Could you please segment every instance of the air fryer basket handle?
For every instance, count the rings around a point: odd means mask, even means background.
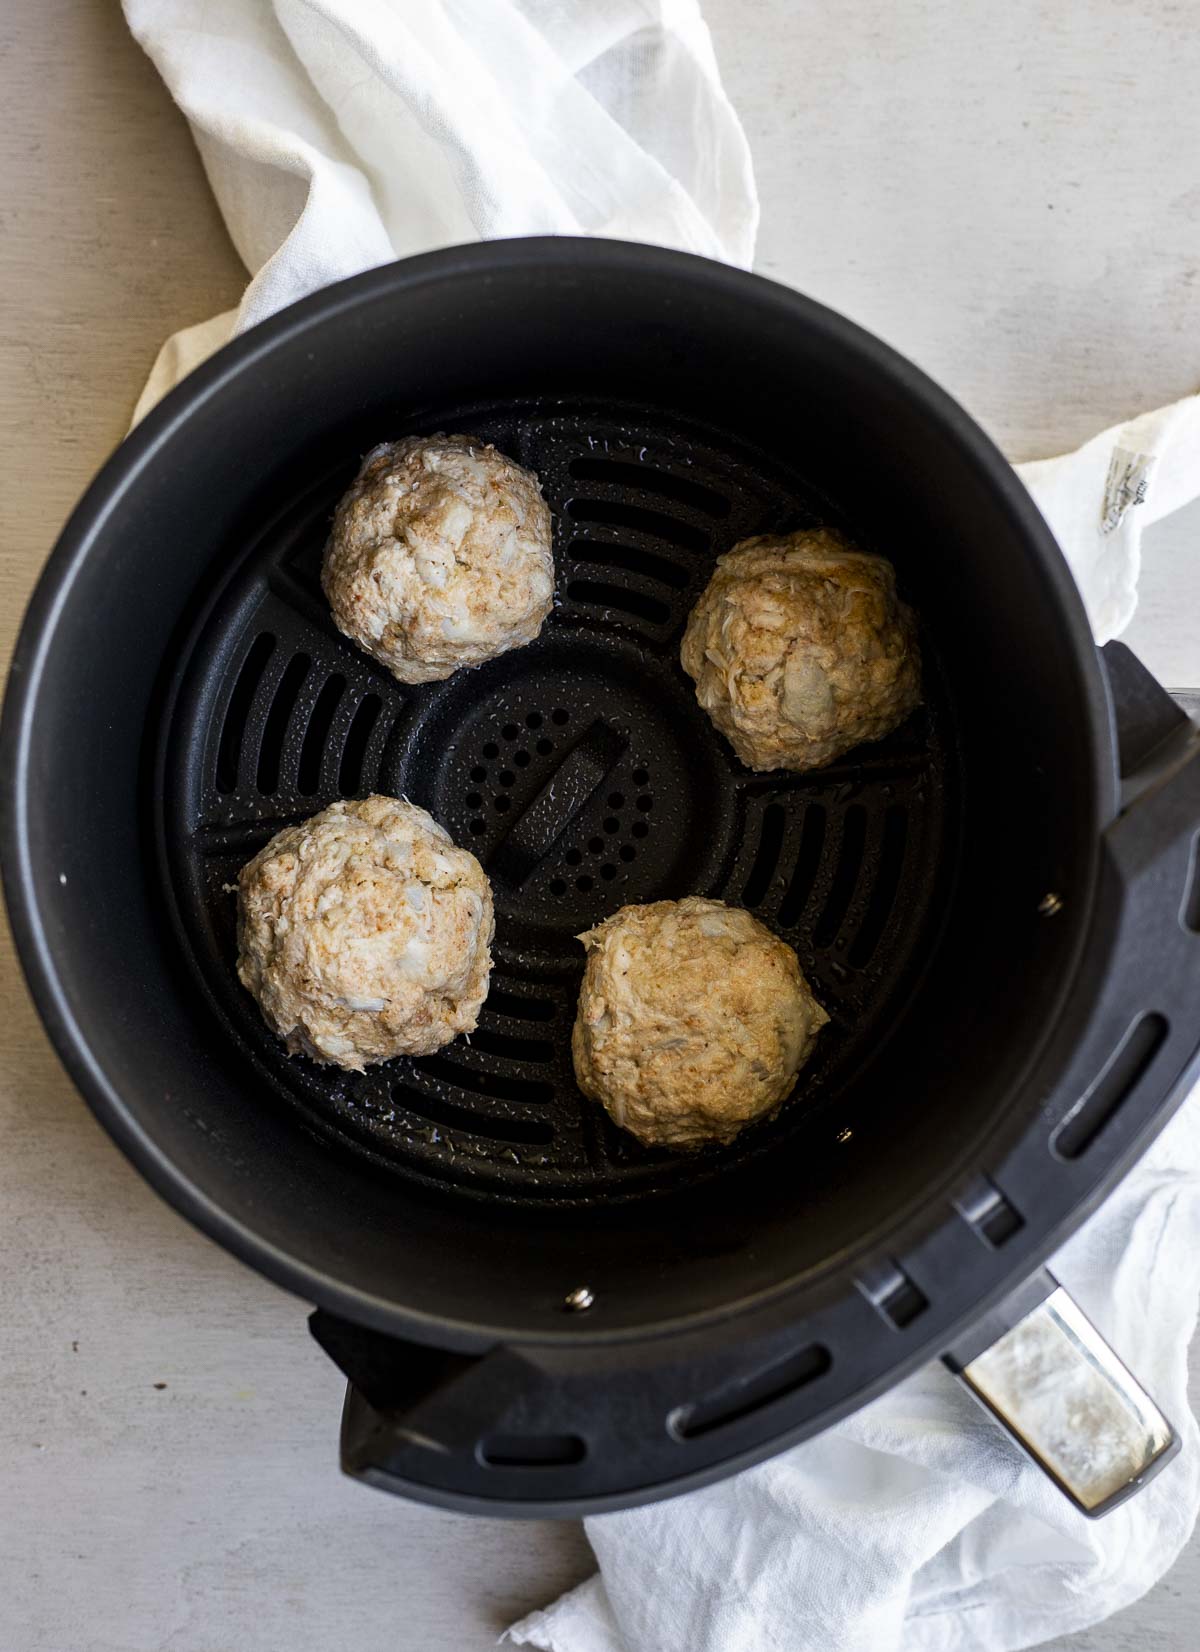
[[[964,1385],[1083,1514],[1093,1518],[1106,1514],[1147,1483],[1177,1453],[1180,1441],[1172,1425],[1074,1301],[1049,1273],[1043,1271],[976,1329],[973,1339],[943,1357]]]
[[[1105,969],[1089,1024],[1081,1030],[1069,1093],[1076,1097],[1053,1131],[1050,1147],[1059,1161],[1079,1160],[1100,1137],[1118,1139],[1126,1156],[1139,1152],[1180,1089],[1200,1041],[1200,867],[1200,736],[1183,711],[1126,647],[1113,643],[1102,650],[1112,701],[1122,811],[1106,833],[1097,953]],[[1176,1454],[1180,1442],[1169,1421],[1066,1291],[1043,1269],[942,1357],[967,1388],[1086,1516],[1102,1516],[1146,1483]]]

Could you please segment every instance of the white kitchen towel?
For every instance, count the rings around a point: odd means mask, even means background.
[[[232,239],[252,276],[239,308],[175,336],[156,365],[135,417],[230,336],[323,285],[389,260],[476,239],[539,234],[575,234],[654,242],[749,266],[757,233],[758,205],[747,142],[721,85],[709,34],[696,0],[123,0],[127,21],[187,116]]]
[[[124,0],[127,19],[190,120],[219,205],[252,278],[239,308],[176,335],[161,351],[137,415],[234,333],[324,284],[390,259],[469,239],[528,233],[584,233],[650,241],[750,264],[758,207],[745,139],[722,89],[697,0]],[[1139,1169],[1054,1263],[1066,1284],[1137,1368],[1184,1434],[1184,1453],[1143,1494],[1095,1526],[1079,1518],[936,1365],[822,1437],[726,1483],[677,1501],[588,1522],[602,1575],[513,1630],[519,1643],[568,1652],[1005,1652],[1096,1621],[1140,1594],[1168,1568],[1191,1529],[1200,1499],[1200,1442],[1186,1403],[1186,1348],[1194,1325],[1200,1263],[1200,1101],[1192,1100]],[[1101,641],[1121,630],[1134,610],[1142,528],[1200,493],[1200,397],[1103,433],[1072,455],[1019,468],[1067,553]]]
[[[323,285],[382,262],[464,240],[535,233],[597,234],[675,246],[748,267],[753,256],[759,209],[748,146],[723,87],[697,0],[123,0],[127,19],[189,120],[227,227],[252,276],[239,307],[179,332],[163,346],[134,413],[135,422],[177,381],[235,333]],[[1133,617],[1144,527],[1200,494],[1200,396],[1103,432],[1073,454],[1017,467],[1067,553],[1101,642],[1119,633]]]
[[[1200,496],[1200,396],[1195,395],[1102,432],[1072,454],[1022,464],[1016,468],[1053,530],[1080,587],[1097,640],[1102,644],[1122,632],[1134,616],[1141,565],[1141,539],[1145,528]]]

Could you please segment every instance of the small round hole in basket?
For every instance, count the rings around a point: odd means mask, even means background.
[[[581,851],[576,848],[569,848],[564,857],[567,864],[573,866],[578,866],[581,862],[583,857]]]
[[[478,836],[483,834],[487,830],[485,820],[478,818],[471,821],[469,825],[469,829],[472,835]]]
[[[632,777],[635,785],[642,786],[646,785],[649,780],[649,773],[643,768],[639,768],[633,772]]]
[[[519,750],[513,757],[514,764],[521,769],[529,765],[530,759],[530,755],[528,751],[524,750]]]
[[[497,743],[493,742],[489,742],[482,748],[482,753],[485,758],[493,759],[499,756],[499,747]]]
[[[593,880],[590,876],[584,875],[576,878],[576,888],[581,892],[585,893],[590,891],[593,887]]]
[[[644,820],[639,820],[634,822],[631,828],[632,835],[637,838],[645,838],[649,830],[648,824]]]
[[[542,715],[538,711],[533,711],[526,716],[525,722],[528,729],[535,730],[541,726],[543,721]]]
[[[507,741],[511,741],[516,739],[519,731],[515,724],[507,724],[502,731],[503,738]]]
[[[558,708],[552,714],[551,721],[556,725],[561,726],[566,724],[569,719],[569,714],[564,708]]]
[[[636,859],[636,850],[629,844],[620,847],[619,854],[621,860],[628,864]]]
[[[548,755],[553,749],[553,744],[551,740],[543,738],[537,742],[536,749],[539,755]]]

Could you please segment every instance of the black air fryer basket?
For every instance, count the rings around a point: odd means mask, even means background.
[[[320,293],[235,342],[167,398],[112,458],[68,525],[34,597],[13,668],[3,730],[5,880],[21,954],[50,1035],[99,1118],[162,1194],[221,1243],[314,1304],[313,1333],[352,1379],[342,1433],[344,1465],[374,1482],[453,1507],[536,1514],[620,1507],[716,1478],[820,1429],[934,1354],[945,1353],[1089,1513],[1106,1507],[1171,1453],[1170,1429],[1039,1267],[1162,1127],[1200,1046],[1200,771],[1193,728],[1124,649],[1097,654],[1062,558],[1016,477],[967,416],[913,368],[847,322],[776,285],[690,257],[613,243],[533,240],[456,249],[390,266]],[[285,1056],[236,980],[232,878],[275,831],[340,798],[379,791],[419,802],[484,861],[497,896],[496,970],[477,1034],[435,1055],[348,1075]],[[574,936],[620,905],[693,893],[746,906],[793,946],[831,1021],[781,1115],[724,1149],[684,1158],[641,1148],[577,1092],[568,1042],[584,955]],[[891,559],[921,620],[926,706],[892,737],[815,774],[750,773],[708,723],[677,660],[681,629],[717,555],[748,535],[830,521]],[[537,472],[554,515],[558,603],[537,642],[439,684],[405,687],[338,635],[317,581],[332,508],[377,441],[436,429],[476,434]],[[1144,1446],[1098,1492],[1013,1416],[984,1350],[1050,1322],[1104,1380]]]

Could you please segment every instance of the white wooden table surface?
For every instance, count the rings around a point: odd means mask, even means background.
[[[508,1620],[586,1574],[590,1556],[576,1527],[471,1522],[411,1507],[344,1482],[334,1467],[341,1380],[306,1336],[303,1307],[236,1264],[163,1207],[107,1142],[56,1066],[4,943],[0,980],[0,1652],[483,1652]],[[1200,381],[1200,38],[1193,8],[1170,0],[1093,0],[1088,4],[843,0],[707,0],[727,83],[754,144],[764,208],[760,268],[848,312],[913,356],[966,402],[1016,459],[1072,447],[1101,426],[1195,389]],[[0,454],[0,621],[5,657],[32,579],[70,505],[121,431],[159,342],[169,331],[231,304],[242,281],[184,127],[115,12],[90,0],[47,0],[0,14]],[[1129,638],[1168,684],[1200,684],[1200,510],[1187,510],[1151,535],[1144,604]],[[1079,1652],[1192,1648],[1200,1602],[1200,1557],[1196,1546],[1142,1604],[1069,1644]]]

